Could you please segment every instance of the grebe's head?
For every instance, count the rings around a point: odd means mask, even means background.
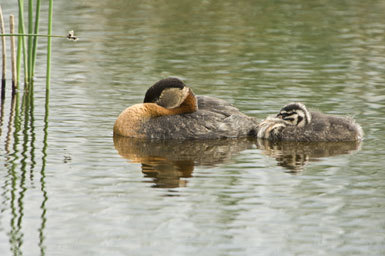
[[[299,127],[303,127],[311,122],[311,115],[309,111],[307,109],[304,104],[300,103],[290,103],[282,108],[276,117],[284,120],[292,125],[298,126]]]
[[[151,87],[147,91],[144,99],[144,103],[155,103],[163,107],[168,108],[174,108],[180,106],[184,101],[191,91],[184,83],[184,82],[177,78],[167,78],[161,80],[157,82]]]

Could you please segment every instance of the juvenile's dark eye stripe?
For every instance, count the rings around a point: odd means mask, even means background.
[[[296,112],[292,112],[290,113],[282,113],[281,115],[284,117],[290,116],[296,114]]]
[[[296,120],[293,118],[284,118],[284,120],[292,121]]]
[[[302,116],[298,116],[297,125],[303,120],[303,117]],[[307,123],[307,122],[306,121],[306,123]]]

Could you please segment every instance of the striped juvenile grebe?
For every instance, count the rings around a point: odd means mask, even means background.
[[[360,125],[355,122],[355,120],[350,117],[343,117],[328,115],[318,112],[309,112],[303,103],[290,103],[282,108],[278,114],[274,117],[269,117],[261,122],[258,127],[257,137],[277,141],[355,141],[363,139],[363,131]]]

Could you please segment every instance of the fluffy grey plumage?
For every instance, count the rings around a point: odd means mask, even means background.
[[[145,134],[147,138],[160,139],[215,139],[220,138],[243,137],[251,136],[255,135],[258,123],[255,119],[242,113],[236,108],[227,102],[216,98],[205,96],[198,96],[198,109],[195,113],[155,117],[142,124],[142,125],[138,133]]]
[[[328,115],[318,112],[309,112],[303,104],[292,103],[285,106],[276,117],[269,117],[259,124],[257,137],[278,141],[352,141],[361,140],[363,137],[363,132],[361,126],[355,122],[355,120],[349,117],[341,117]],[[301,121],[300,115],[296,115],[297,109],[300,114],[306,113],[310,115],[309,122]]]

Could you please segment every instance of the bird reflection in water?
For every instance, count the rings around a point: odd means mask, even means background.
[[[335,142],[286,142],[282,141],[278,142],[274,142],[263,139],[257,139],[257,146],[264,154],[276,159],[278,165],[286,168],[290,173],[297,173],[303,170],[303,168],[307,163],[321,160],[321,158],[335,156],[345,154],[349,154],[359,150],[361,146],[361,141]]]
[[[197,140],[150,140],[125,137],[114,135],[114,145],[120,155],[134,163],[141,163],[143,173],[146,177],[150,177],[155,184],[154,187],[169,188],[183,187],[187,185],[187,178],[191,177],[195,166],[213,166],[230,160],[233,156],[246,149],[254,147],[255,141],[247,138],[239,139]]]
[[[134,163],[141,163],[142,171],[145,176],[151,178],[150,182],[154,182],[154,187],[169,188],[183,187],[187,185],[187,178],[191,177],[196,166],[204,166],[208,167],[217,165],[226,162],[243,150],[257,147],[264,154],[276,159],[278,165],[284,167],[291,173],[297,173],[303,170],[304,166],[310,162],[320,161],[323,158],[352,153],[359,150],[361,145],[361,141],[345,142],[275,142],[262,139],[250,139],[246,138],[240,139],[202,140],[152,140],[114,136],[114,145],[120,155]]]

